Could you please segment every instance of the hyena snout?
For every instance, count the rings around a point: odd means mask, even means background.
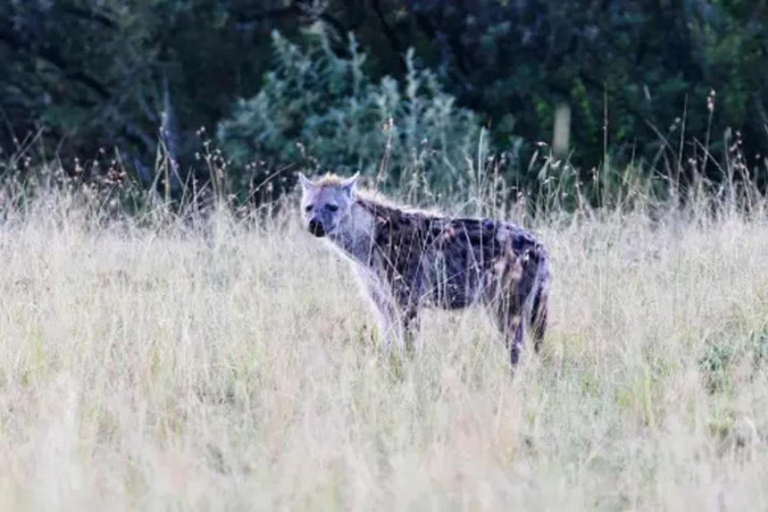
[[[314,218],[309,221],[308,228],[311,234],[317,237],[322,237],[326,235],[326,230],[321,220]]]

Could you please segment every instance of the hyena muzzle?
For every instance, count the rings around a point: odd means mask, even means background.
[[[450,310],[481,304],[489,308],[509,346],[511,365],[516,365],[524,346],[526,329],[531,329],[535,348],[538,352],[546,330],[551,273],[548,253],[532,234],[511,223],[492,219],[454,218],[395,206],[356,189],[357,174],[348,180],[329,174],[313,182],[300,175],[303,190],[302,205],[303,217],[310,233],[326,240],[350,260],[379,316],[388,351],[394,342],[401,351],[410,345],[420,309],[431,306]]]

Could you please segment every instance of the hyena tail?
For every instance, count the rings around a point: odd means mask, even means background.
[[[548,319],[548,301],[550,289],[551,275],[551,269],[548,255],[543,248],[537,248],[535,251],[534,261],[536,262],[536,269],[534,286],[531,294],[532,300],[531,306],[528,311],[528,320],[532,328],[534,341],[534,349],[538,354],[546,332]]]

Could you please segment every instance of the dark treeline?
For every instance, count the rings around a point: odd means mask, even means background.
[[[17,153],[33,136],[49,157],[58,156],[66,167],[76,155],[84,162],[97,160],[100,154],[116,155],[146,183],[152,182],[159,147],[177,163],[175,188],[192,172],[204,177],[213,164],[200,152],[222,147],[240,189],[288,165],[347,166],[374,172],[379,168],[386,141],[395,138],[389,169],[402,181],[407,169],[425,171],[433,181],[451,181],[446,168],[462,159],[455,151],[470,151],[483,127],[489,150],[506,154],[501,170],[509,180],[527,186],[538,174],[527,163],[542,141],[551,144],[557,110],[567,106],[571,117],[567,156],[584,178],[608,159],[618,169],[633,163],[646,174],[671,175],[683,183],[697,172],[716,182],[724,176],[722,163],[734,145],[739,147],[757,185],[765,187],[768,149],[768,0],[225,0],[7,0],[0,3],[0,146],[6,156]],[[426,146],[441,158],[431,160],[418,154]],[[399,128],[379,133],[390,116]],[[713,165],[704,165],[704,149],[711,151]],[[450,138],[474,137],[459,143]]]

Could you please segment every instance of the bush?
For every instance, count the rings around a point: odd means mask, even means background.
[[[246,169],[261,169],[258,179],[265,179],[280,168],[300,165],[314,172],[330,170],[347,173],[358,170],[376,178],[377,185],[386,188],[396,187],[439,194],[450,194],[472,179],[464,171],[467,160],[477,153],[481,137],[481,129],[477,118],[471,111],[456,106],[454,98],[443,91],[434,74],[416,67],[412,50],[406,54],[407,74],[402,85],[389,76],[375,82],[366,71],[366,56],[359,51],[354,36],[349,37],[347,58],[333,52],[325,35],[314,36],[305,48],[301,48],[274,32],[274,62],[259,93],[254,98],[238,100],[230,118],[219,125],[218,136],[224,152],[234,164],[229,176],[241,183],[250,176]],[[280,181],[282,188],[293,185],[293,178],[286,176]]]

